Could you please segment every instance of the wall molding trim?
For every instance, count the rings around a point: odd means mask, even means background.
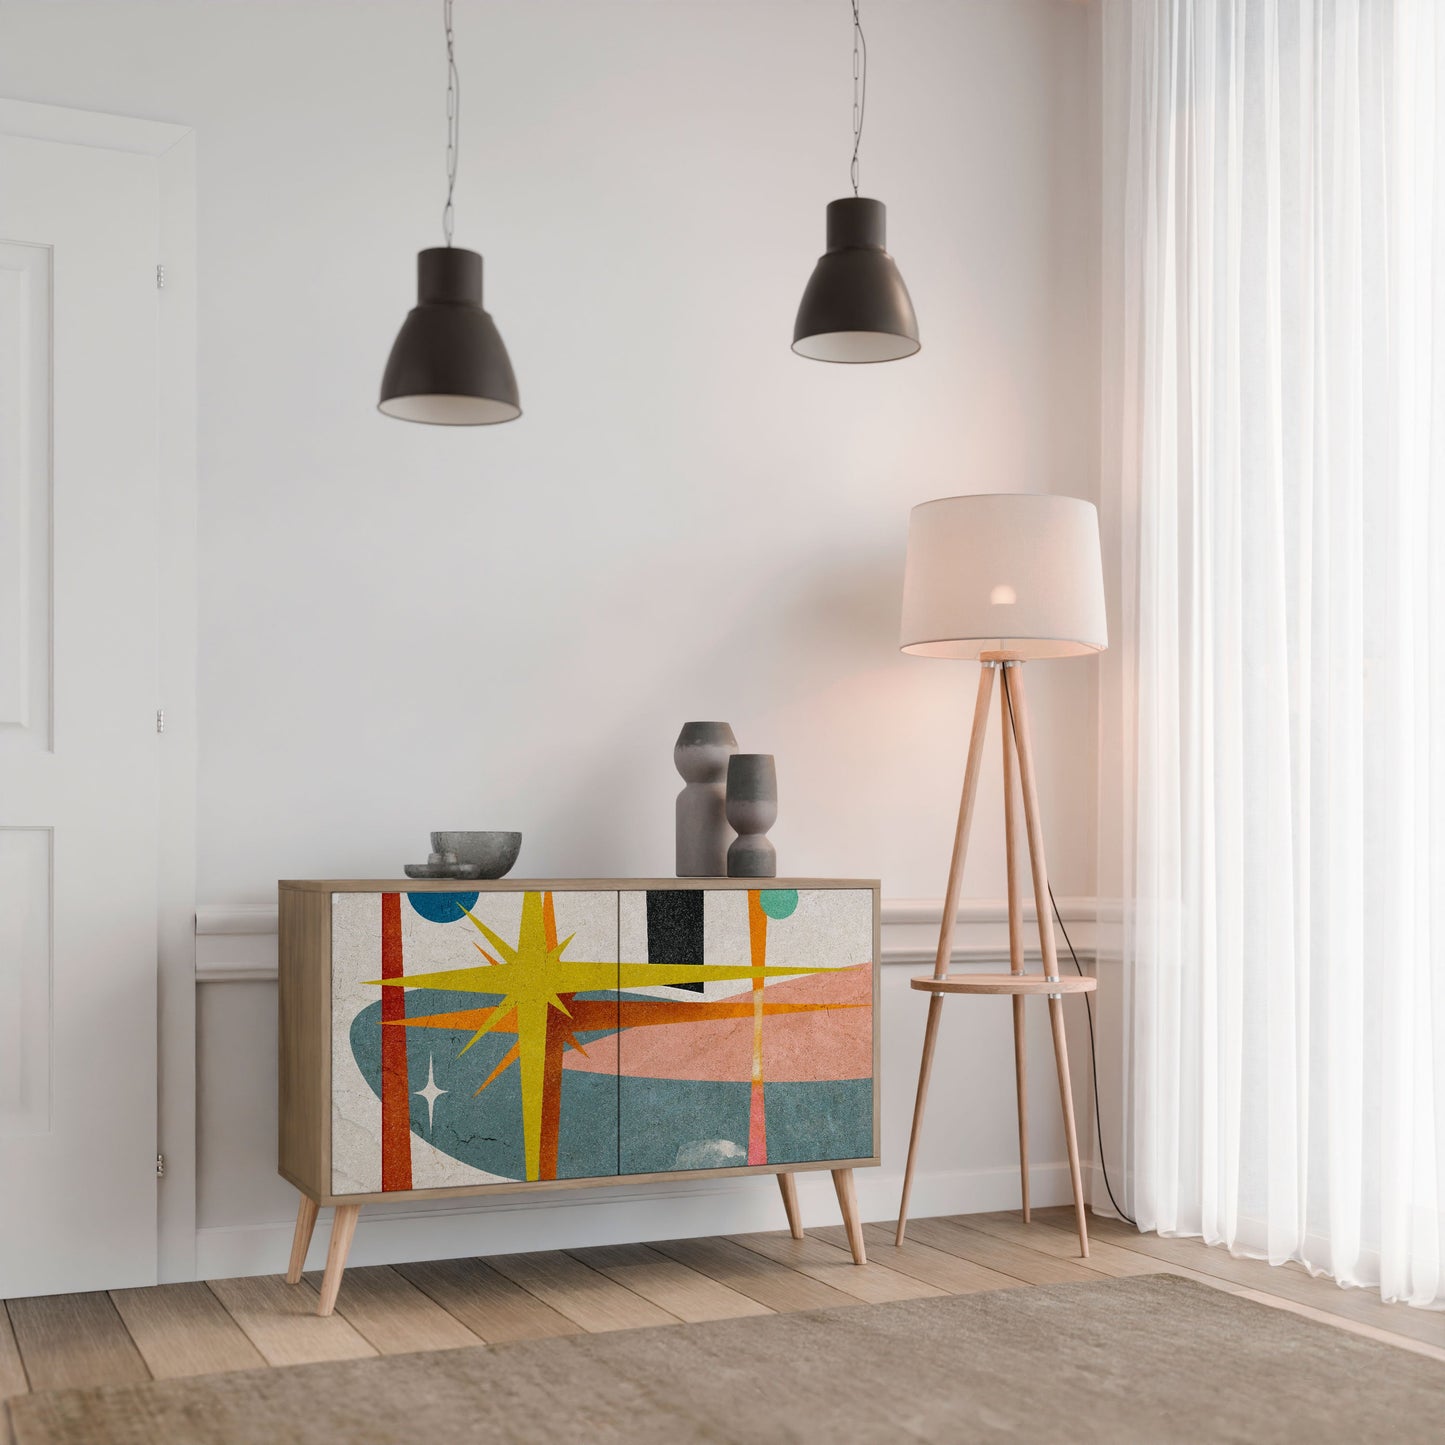
[[[277,932],[277,905],[268,903],[219,903],[198,905],[196,912],[196,932],[198,936],[267,935]],[[880,910],[881,924],[919,924],[937,927],[941,919],[943,902],[941,898],[909,899],[883,899]],[[1097,917],[1105,921],[1118,915],[1118,904],[1085,896],[1063,898],[1057,901],[1065,923],[1093,923]],[[956,916],[959,925],[1007,924],[1007,904],[1003,899],[966,899],[961,901]],[[1036,915],[1032,902],[1025,902],[1024,919],[1032,923]]]
[[[278,975],[277,963],[232,963],[201,961],[197,960],[196,979],[198,983],[276,982]]]
[[[974,966],[981,970],[1008,971],[1009,951],[1006,944],[978,943],[955,943],[950,954],[950,966]],[[931,968],[936,961],[936,945],[922,946],[890,946],[885,942],[881,951],[881,963],[887,966],[902,965]],[[1086,973],[1109,958],[1097,954],[1092,947],[1084,947],[1075,940],[1075,952]],[[1025,964],[1042,966],[1042,956],[1036,942],[1024,950]],[[1067,949],[1061,942],[1058,949],[1062,967],[1067,971],[1073,966]]]
[[[927,925],[937,928],[942,918],[943,898],[907,899],[886,898],[881,903],[880,914],[883,925],[898,924]],[[961,900],[955,917],[960,926],[1008,923],[1007,901],[1003,899],[965,899]],[[1065,923],[1093,924],[1099,915],[1101,900],[1088,896],[1057,898],[1057,904]],[[1023,916],[1027,923],[1034,923],[1036,914],[1032,900],[1024,903]]]
[[[196,936],[260,936],[276,934],[278,929],[278,907],[274,904],[212,904],[196,906]]]
[[[198,904],[195,916],[197,982],[210,983],[274,981],[277,974],[274,942],[277,932],[277,905],[257,903]],[[883,899],[880,911],[882,933],[881,964],[885,966],[929,966],[933,964],[944,901],[937,899]],[[951,966],[1007,967],[1007,904],[1003,899],[963,899],[957,913]],[[1060,897],[1058,906],[1082,965],[1088,970],[1110,958],[1097,952],[1093,937],[1096,923],[1119,917],[1118,902],[1083,896]],[[1024,957],[1030,965],[1040,963],[1033,905],[1028,902],[1023,913],[1029,938]]]

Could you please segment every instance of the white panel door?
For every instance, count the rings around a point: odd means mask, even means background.
[[[157,596],[157,172],[154,157],[0,135],[0,1297],[150,1283],[156,1278]]]

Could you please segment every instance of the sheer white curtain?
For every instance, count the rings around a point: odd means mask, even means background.
[[[1112,509],[1120,643],[1104,688],[1103,724],[1119,760],[1102,806],[1119,810],[1127,1066],[1124,1132],[1127,1199],[1142,1228],[1190,1235],[1381,1289],[1385,1297],[1445,1308],[1445,497],[1445,0],[1103,0],[1105,508]]]

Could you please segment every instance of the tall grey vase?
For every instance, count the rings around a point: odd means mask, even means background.
[[[775,848],[765,835],[777,818],[777,784],[774,755],[736,754],[728,762],[726,797],[726,818],[739,835],[730,845],[727,855],[727,872],[729,877],[770,878],[777,875]]]
[[[686,784],[676,798],[676,876],[681,877],[720,877],[726,875],[728,842],[732,831],[726,819],[725,789],[728,761],[738,747],[732,728],[725,722],[685,722],[674,747],[674,763]]]

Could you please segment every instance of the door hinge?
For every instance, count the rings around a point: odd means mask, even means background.
[[[156,264],[155,271],[156,285],[157,289],[164,289],[166,284],[166,269],[164,264]]]
[[[156,1154],[155,1169],[157,1179],[164,1177],[166,1168],[164,1155],[161,1153]]]
[[[164,709],[157,709],[155,716],[155,730],[159,735],[165,732],[165,713]]]

